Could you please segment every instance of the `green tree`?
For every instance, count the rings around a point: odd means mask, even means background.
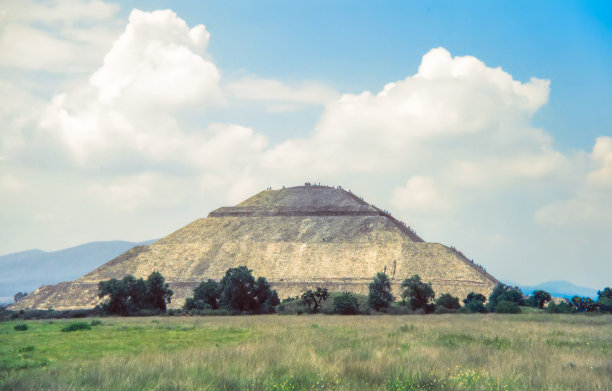
[[[448,293],[445,293],[440,296],[435,302],[436,307],[443,307],[447,309],[453,310],[457,310],[461,307],[458,298]]]
[[[187,311],[193,309],[203,310],[208,308],[213,309],[217,309],[219,308],[221,293],[221,286],[215,280],[209,279],[208,281],[200,283],[194,290],[193,297],[187,298],[183,308]]]
[[[583,297],[575,296],[570,300],[570,304],[576,312],[594,312],[598,310],[598,304],[588,297]]]
[[[240,266],[236,268],[231,268],[227,270],[225,275],[221,281],[221,286],[224,304],[230,309],[242,311],[247,311],[251,309],[252,305],[253,292],[255,287],[255,280],[249,269],[245,266]]]
[[[146,298],[145,302],[148,304],[144,308],[166,311],[166,303],[171,303],[171,298],[173,295],[173,291],[169,288],[169,284],[165,283],[165,279],[161,273],[157,271],[155,271],[149,275],[146,282]]]
[[[258,277],[255,285],[253,303],[251,307],[252,311],[256,312],[265,313],[269,313],[274,312],[274,307],[278,305],[280,302],[276,291],[271,289],[271,287],[265,277]]]
[[[600,291],[598,291],[598,299],[605,298],[612,299],[612,288],[608,287],[607,287]],[[27,296],[27,293],[26,294]]]
[[[488,300],[483,294],[474,292],[470,292],[463,301],[464,305],[461,312],[470,313],[486,313],[487,311],[486,306],[485,308],[484,303]]]
[[[612,289],[609,287],[605,287],[602,291],[598,291],[598,297],[597,304],[599,308],[602,312],[612,313]]]
[[[328,290],[325,288],[317,287],[315,291],[310,290],[310,289],[303,293],[301,297],[302,301],[307,307],[310,312],[316,313],[321,304],[328,299],[329,295]]]
[[[119,315],[128,315],[132,308],[129,292],[129,288],[125,280],[126,279],[120,280],[114,278],[109,280],[99,282],[98,287],[98,295],[100,299],[108,297],[101,305],[102,312]]]
[[[427,313],[432,312],[433,307],[429,302],[434,298],[435,294],[430,283],[423,283],[419,275],[413,275],[412,277],[405,279],[402,283],[402,287],[405,288],[402,294],[402,298],[407,302],[408,302],[413,310],[422,309]]]
[[[530,306],[535,307],[542,309],[546,303],[550,301],[552,299],[551,294],[543,290],[537,290],[533,292],[532,293],[530,297],[529,296],[528,302]]]
[[[271,312],[280,302],[276,291],[271,289],[270,285],[264,277],[259,277],[256,282],[252,274],[252,271],[245,266],[238,266],[240,267],[228,269],[221,282],[222,301],[227,308],[240,311],[265,312]]]
[[[487,299],[483,294],[474,292],[470,292],[463,301],[466,305],[470,302],[474,300],[479,301],[484,304],[487,300]]]
[[[546,312],[551,313],[571,313],[574,311],[570,305],[566,302],[564,301],[558,304],[554,302],[550,302],[549,304],[546,308]]]
[[[98,287],[98,295],[100,299],[107,298],[101,305],[102,311],[112,314],[123,315],[129,315],[144,309],[157,310],[166,311],[166,303],[170,302],[173,293],[170,289],[163,276],[158,272],[152,272],[145,282],[142,278],[137,279],[132,275],[127,275],[122,280],[114,279],[99,282]]]
[[[378,272],[371,283],[369,285],[369,289],[368,304],[377,311],[390,305],[390,303],[394,301],[394,298],[391,292],[391,288],[390,281],[388,277],[385,273]]]
[[[473,299],[466,303],[462,309],[462,312],[471,313],[485,313],[488,311],[487,310],[483,302],[479,300]]]
[[[359,306],[357,298],[349,292],[345,292],[340,295],[334,298],[334,313],[346,315],[353,315],[359,313]]]
[[[489,297],[487,305],[487,309],[492,312],[496,312],[496,308],[498,303],[504,301],[514,302],[518,306],[524,304],[523,294],[518,287],[514,287],[508,286],[502,283],[498,283],[493,290]]]

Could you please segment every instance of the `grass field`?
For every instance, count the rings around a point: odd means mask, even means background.
[[[544,314],[488,315],[339,316],[321,315],[205,317],[103,318],[102,323],[85,330],[64,333],[60,330],[76,320],[27,321],[28,331],[17,331],[13,328],[24,321],[0,322],[0,390],[366,390],[612,390],[612,316],[552,315]]]

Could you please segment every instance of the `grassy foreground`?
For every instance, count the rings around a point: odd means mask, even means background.
[[[541,314],[506,315],[480,315],[378,316],[339,316],[317,315],[285,316],[106,318],[89,330],[62,332],[62,328],[75,320],[27,321],[28,331],[15,331],[14,326],[23,322],[5,322],[0,324],[0,390],[328,390],[612,390],[612,316],[551,315]]]

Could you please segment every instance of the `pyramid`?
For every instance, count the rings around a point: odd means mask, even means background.
[[[471,291],[488,296],[498,281],[455,249],[436,243],[425,242],[412,229],[389,214],[342,188],[307,184],[303,186],[263,191],[233,207],[222,207],[149,245],[135,247],[87,274],[73,281],[43,286],[13,305],[13,309],[64,309],[92,308],[98,303],[97,290],[99,281],[123,277],[128,274],[145,278],[153,271],[161,271],[175,293],[169,308],[180,308],[200,282],[209,278],[220,280],[228,268],[246,265],[257,276],[265,276],[282,298],[299,295],[307,289],[321,286],[333,291],[348,291],[367,294],[369,283],[377,272],[384,271],[390,277],[394,294],[399,297],[402,280],[416,274],[432,285],[437,295],[447,292],[462,299]]]

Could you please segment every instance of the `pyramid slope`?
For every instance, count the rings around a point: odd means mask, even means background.
[[[23,308],[51,308],[59,309],[91,307],[97,302],[95,292],[99,281],[131,274],[144,278],[153,271],[160,271],[170,283],[175,292],[171,307],[180,307],[198,283],[209,278],[220,279],[228,268],[246,264],[255,275],[267,277],[281,297],[294,296],[309,288],[322,285],[332,290],[348,290],[366,294],[368,284],[377,271],[386,271],[391,278],[393,290],[398,295],[402,279],[415,274],[430,282],[438,293],[448,292],[463,298],[472,290],[488,295],[497,281],[454,250],[439,244],[416,240],[407,233],[406,227],[385,213],[343,190],[313,186],[262,192],[234,207],[214,211],[206,218],[199,219],[152,244],[134,248],[73,282],[43,287],[14,305]]]

